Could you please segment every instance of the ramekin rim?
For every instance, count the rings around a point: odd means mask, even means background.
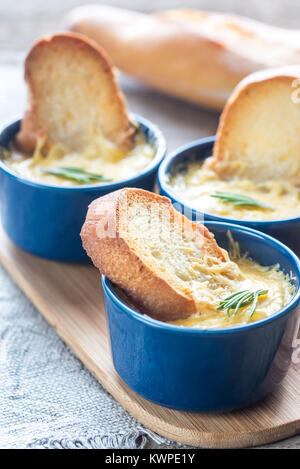
[[[46,190],[73,192],[87,191],[96,191],[102,188],[107,190],[114,191],[122,188],[129,184],[131,185],[140,180],[140,178],[146,177],[158,168],[167,152],[167,143],[164,135],[160,128],[149,120],[136,113],[131,112],[130,115],[141,124],[151,131],[154,137],[156,144],[156,151],[151,163],[147,166],[144,171],[131,178],[124,179],[120,181],[94,184],[90,184],[67,186],[62,186],[54,184],[46,184],[24,178],[9,168],[0,157],[0,170],[11,177],[27,185]],[[0,129],[0,137],[7,128],[8,127],[18,123],[21,119],[20,117],[16,117],[3,124]]]

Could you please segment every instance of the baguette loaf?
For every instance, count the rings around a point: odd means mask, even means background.
[[[121,146],[128,144],[132,137],[134,130],[129,121],[124,98],[116,82],[110,60],[106,53],[95,43],[75,34],[57,34],[38,41],[29,52],[25,62],[25,78],[29,92],[29,107],[22,121],[21,129],[16,138],[17,146],[23,151],[30,153],[35,149],[38,137],[44,134],[48,146],[57,143],[66,145],[71,149],[81,151],[91,135],[91,131],[97,133],[101,132],[108,139]]]
[[[300,184],[300,65],[273,69],[257,72],[244,79],[236,88],[227,103],[221,116],[213,152],[213,158],[207,161],[206,165],[215,170],[221,178],[228,179],[235,175],[245,177],[257,182],[280,179],[288,180]]]
[[[213,235],[202,224],[195,224],[173,209],[169,199],[141,189],[125,188],[93,201],[89,208],[81,233],[83,246],[97,268],[126,293],[141,310],[149,315],[162,320],[172,320],[191,315],[202,307],[209,307],[209,302],[203,293],[197,300],[192,290],[193,281],[207,282],[206,272],[193,270],[190,258],[197,259],[208,266],[209,262],[217,265],[218,271],[224,269],[224,276],[232,279],[240,274],[237,265],[230,261],[227,253],[217,245]]]
[[[223,107],[235,85],[245,76],[255,71],[269,67],[276,67],[300,62],[300,32],[271,26],[252,20],[234,15],[188,10],[184,9],[147,14],[101,5],[89,5],[76,8],[68,16],[67,23],[70,30],[81,33],[96,40],[110,55],[115,63],[120,69],[159,90],[178,97],[219,110]]]

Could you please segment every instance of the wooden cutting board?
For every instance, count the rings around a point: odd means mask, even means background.
[[[238,448],[263,444],[276,441],[300,433],[300,363],[292,365],[287,376],[276,392],[259,404],[246,409],[224,414],[209,414],[174,411],[154,404],[140,397],[123,383],[114,370],[110,350],[108,333],[99,274],[93,267],[63,264],[44,260],[23,252],[14,246],[0,228],[0,259],[5,268],[45,318],[96,378],[128,412],[150,429],[169,439],[190,445],[209,448]]]

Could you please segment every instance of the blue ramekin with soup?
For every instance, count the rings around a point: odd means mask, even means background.
[[[158,174],[158,184],[161,194],[170,198],[175,205],[183,207],[186,213],[194,219],[234,223],[264,232],[278,239],[287,245],[299,255],[300,251],[300,189],[287,181],[265,181],[258,183],[245,179],[235,179],[228,181],[219,179],[216,173],[204,167],[203,164],[212,154],[215,137],[208,137],[197,140],[178,149],[168,156],[160,166]]]
[[[132,119],[136,122],[137,128],[135,147],[127,154],[116,155],[107,162],[103,159],[91,158],[92,163],[87,171],[79,171],[74,162],[74,154],[65,156],[57,163],[56,155],[52,155],[52,161],[42,159],[38,147],[33,155],[29,157],[18,153],[11,144],[20,128],[20,119],[2,127],[0,134],[1,157],[0,162],[0,190],[1,218],[3,227],[8,236],[18,247],[38,256],[56,261],[75,262],[88,262],[88,258],[83,250],[79,233],[85,218],[88,205],[94,199],[123,187],[136,187],[152,190],[155,180],[157,169],[166,153],[166,141],[160,129],[149,121],[132,113]],[[107,148],[108,154],[113,149]]]
[[[101,276],[109,328],[114,366],[122,380],[136,392],[147,399],[164,406],[185,411],[228,411],[253,404],[275,390],[284,377],[290,364],[299,321],[300,283],[300,263],[298,257],[287,247],[277,240],[261,232],[233,224],[209,221],[205,226],[214,234],[219,246],[230,250],[233,242],[240,248],[236,260],[242,272],[250,279],[255,271],[259,283],[270,289],[251,319],[245,317],[250,306],[229,317],[223,309],[218,316],[219,322],[209,322],[209,317],[200,315],[171,322],[162,322],[141,313],[107,277]]]

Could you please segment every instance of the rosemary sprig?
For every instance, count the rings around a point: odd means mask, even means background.
[[[233,316],[235,316],[239,309],[247,306],[252,303],[253,303],[250,313],[250,318],[252,318],[257,306],[259,296],[266,295],[268,292],[268,290],[260,290],[252,291],[248,290],[240,291],[235,293],[220,301],[219,305],[216,310],[226,309],[228,317],[230,317],[230,310],[234,309]]]
[[[45,173],[53,175],[67,179],[75,181],[81,184],[90,184],[98,181],[101,182],[107,182],[112,180],[107,178],[100,174],[93,173],[83,170],[85,169],[74,167],[58,167],[51,169],[42,169],[41,171]]]
[[[258,207],[267,209],[271,210],[275,210],[274,209],[271,205],[265,204],[250,197],[240,194],[231,193],[219,191],[215,192],[217,193],[211,195],[211,197],[218,198],[224,202],[225,203],[231,203],[235,206],[241,206]]]

